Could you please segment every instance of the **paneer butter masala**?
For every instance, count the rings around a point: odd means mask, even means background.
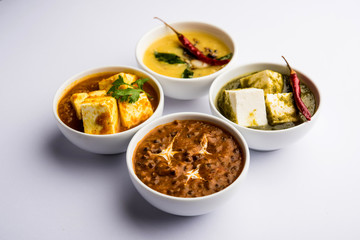
[[[158,104],[158,95],[152,86],[147,82],[147,79],[141,79],[136,75],[128,73],[112,73],[107,72],[90,75],[79,80],[65,92],[58,105],[58,114],[61,120],[69,127],[79,131],[91,134],[111,134],[127,130],[138,125],[143,122],[151,116],[155,110]]]
[[[219,127],[208,122],[193,120],[177,120],[170,123],[159,126],[147,134],[138,145],[135,152],[133,160],[135,172],[141,181],[151,188],[157,191],[168,195],[180,197],[198,197],[208,195],[219,191],[227,187],[235,181],[243,169],[244,165],[244,159],[243,152],[239,144],[231,134]]]

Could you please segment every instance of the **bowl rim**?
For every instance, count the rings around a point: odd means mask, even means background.
[[[208,96],[209,101],[211,110],[215,112],[217,116],[239,129],[250,132],[257,133],[262,133],[275,134],[283,132],[295,131],[296,129],[300,128],[306,124],[310,124],[312,120],[315,121],[318,117],[321,107],[322,98],[320,90],[315,82],[310,78],[308,74],[304,74],[303,72],[293,68],[297,73],[303,75],[307,79],[306,81],[310,83],[315,89],[317,91],[319,100],[316,104],[316,108],[315,112],[310,121],[307,121],[295,126],[289,128],[276,130],[269,130],[265,129],[265,130],[249,128],[247,127],[241,126],[231,121],[221,114],[215,105],[214,100],[215,102],[221,88],[227,83],[236,78],[230,79],[224,83],[220,89],[215,89],[215,84],[223,79],[225,74],[230,74],[237,71],[242,68],[254,67],[255,66],[265,65],[281,67],[287,67],[279,63],[273,62],[253,62],[255,63],[250,63],[243,65],[238,65],[232,68],[228,71],[217,76],[210,86]],[[247,73],[238,73],[238,77],[242,75]]]
[[[229,32],[222,28],[216,25],[201,21],[178,21],[174,22],[169,22],[170,25],[189,24],[198,24],[206,26],[217,30],[223,33],[230,41],[233,46],[233,55],[231,59],[228,64],[227,64],[222,68],[220,70],[208,75],[200,77],[194,78],[181,78],[171,77],[157,73],[148,67],[143,63],[143,54],[140,54],[139,50],[142,42],[150,36],[162,29],[166,29],[165,25],[158,26],[151,29],[142,36],[138,41],[136,45],[135,57],[139,65],[146,71],[159,78],[163,78],[168,81],[179,82],[196,82],[207,81],[217,76],[230,68],[234,63],[238,55],[237,50],[237,46],[236,42],[233,37]],[[202,31],[205,32],[207,31]]]
[[[208,114],[196,112],[179,112],[162,116],[153,121],[144,128],[141,129],[134,135],[129,143],[126,153],[126,162],[129,174],[130,174],[132,179],[136,181],[142,187],[156,196],[171,200],[180,201],[192,202],[203,201],[210,198],[214,198],[225,193],[229,191],[233,188],[240,183],[241,179],[245,177],[248,171],[250,163],[250,152],[249,148],[245,139],[239,131],[233,126],[219,118]],[[178,197],[165,194],[157,191],[151,188],[144,183],[136,176],[135,171],[133,167],[133,156],[135,151],[131,152],[131,147],[135,150],[139,142],[151,131],[155,128],[162,125],[169,123],[177,119],[175,118],[184,116],[189,117],[194,117],[190,119],[197,120],[197,117],[202,117],[207,119],[202,121],[208,121],[217,125],[229,132],[234,137],[235,134],[237,140],[241,139],[240,145],[243,149],[243,153],[245,161],[244,166],[239,176],[235,180],[235,181],[223,189],[218,192],[203,196],[199,197],[188,198],[184,197]],[[166,120],[166,123],[157,124],[163,120]],[[136,138],[140,138],[141,139],[135,142]],[[148,131],[147,128],[151,128]]]
[[[76,134],[88,137],[99,138],[109,138],[123,135],[127,134],[134,133],[140,129],[145,125],[150,122],[154,119],[156,119],[156,112],[163,110],[159,109],[164,105],[164,93],[161,85],[156,78],[149,73],[138,68],[126,65],[113,65],[111,66],[107,66],[92,68],[85,70],[71,76],[64,81],[57,89],[54,95],[53,100],[53,113],[56,119],[61,126],[70,131]],[[99,135],[95,134],[90,134],[78,131],[66,125],[60,118],[58,114],[58,105],[63,93],[66,89],[70,85],[80,79],[89,75],[94,74],[106,72],[106,69],[111,69],[114,68],[130,69],[136,72],[136,71],[147,76],[154,82],[158,89],[159,95],[159,102],[157,107],[153,114],[147,119],[143,122],[135,127],[121,132],[110,134]],[[94,73],[88,73],[92,71]]]

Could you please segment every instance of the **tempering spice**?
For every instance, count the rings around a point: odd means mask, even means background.
[[[199,60],[204,62],[210,65],[215,66],[225,65],[225,64],[229,63],[232,55],[227,55],[219,59],[213,58],[206,56],[188,40],[184,35],[180,33],[171,26],[161,19],[157,17],[154,18],[157,19],[164,23],[164,24],[172,30],[176,34],[178,39],[185,49],[189,51],[192,54]]]
[[[297,74],[291,67],[283,55],[282,57],[285,61],[290,71],[290,79],[294,97],[296,105],[298,109],[305,117],[309,122],[311,119],[311,115],[308,109],[301,99],[301,94],[300,81],[297,75]]]

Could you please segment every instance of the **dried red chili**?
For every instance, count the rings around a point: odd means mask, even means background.
[[[287,61],[283,55],[282,57],[285,61],[290,71],[291,86],[292,86],[294,97],[296,105],[299,110],[305,117],[309,122],[311,119],[311,115],[305,104],[303,102],[301,98],[301,94],[300,81],[298,77],[296,72],[292,69]]]
[[[219,60],[217,59],[211,58],[206,56],[198,49],[182,34],[177,31],[171,26],[161,19],[157,17],[154,18],[157,19],[161,21],[162,22],[173,31],[175,32],[179,40],[183,46],[185,48],[194,55],[197,59],[202,61],[208,64],[213,66],[217,66],[226,64],[230,62],[230,59]]]

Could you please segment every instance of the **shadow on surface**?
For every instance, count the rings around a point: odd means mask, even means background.
[[[270,160],[280,153],[281,153],[281,149],[269,151],[262,151],[254,150],[250,149],[250,163],[253,160],[257,160],[255,161],[262,160]]]
[[[122,154],[106,155],[96,154],[85,151],[79,148],[74,145],[69,141],[58,131],[58,132],[51,134],[47,140],[44,147],[45,152],[49,155],[54,162],[58,164],[66,167],[77,168],[105,168],[114,167],[117,163],[119,158],[123,158],[125,155],[123,152]]]
[[[200,216],[188,217],[172,215],[162,211],[154,207],[149,203],[138,193],[133,186],[129,191],[121,207],[125,208],[122,209],[129,219],[130,219],[141,227],[152,228],[160,225],[166,228],[176,227],[180,224],[185,223],[189,224],[198,219],[202,217]]]

